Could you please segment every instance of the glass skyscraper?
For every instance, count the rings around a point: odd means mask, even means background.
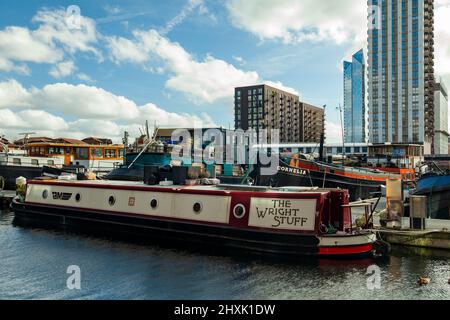
[[[375,143],[391,142],[396,143],[427,143],[431,146],[434,134],[434,0],[369,0],[368,62],[369,66],[368,71],[369,128],[370,142]]]
[[[351,62],[344,61],[344,141],[350,143],[362,143],[367,142],[366,116],[365,81],[365,63],[363,49],[354,54]]]

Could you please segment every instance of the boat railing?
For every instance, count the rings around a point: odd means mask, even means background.
[[[337,165],[329,164],[324,162],[314,161],[302,159],[297,159],[289,157],[287,157],[288,162],[282,160],[283,164],[289,165],[290,160],[297,160],[310,163],[312,164],[316,164],[324,168],[326,168],[330,170],[349,170],[352,172],[357,172],[362,174],[373,173],[379,174],[387,177],[388,178],[398,178],[400,174],[396,174],[379,170],[373,169],[354,167],[344,167]]]
[[[0,155],[0,165],[7,166],[23,166],[32,167],[53,166],[62,167],[62,163],[56,162],[55,163],[55,159],[49,158],[37,158],[20,155]]]

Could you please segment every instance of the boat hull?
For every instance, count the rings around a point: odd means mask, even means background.
[[[27,186],[25,201],[13,200],[12,207],[18,222],[34,222],[91,229],[103,229],[161,240],[164,244],[168,240],[185,244],[190,243],[208,247],[213,246],[235,250],[242,250],[260,254],[279,255],[286,257],[317,256],[333,256],[340,257],[368,255],[372,254],[376,238],[374,234],[366,234],[351,232],[350,211],[343,205],[348,204],[347,190],[321,190],[298,192],[251,187],[203,186],[148,186],[143,183],[98,181],[30,181]],[[338,232],[334,235],[321,234],[322,221],[334,225]]]
[[[259,183],[261,185],[270,185],[274,187],[311,187],[344,189],[349,191],[350,199],[352,201],[356,201],[360,199],[366,199],[373,198],[375,193],[380,192],[380,186],[385,184],[386,182],[362,180],[329,173],[325,175],[324,173],[310,170],[302,170],[298,168],[284,166],[278,168],[278,172],[273,176],[261,176]]]

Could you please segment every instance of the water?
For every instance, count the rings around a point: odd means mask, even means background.
[[[327,261],[311,259],[301,263],[290,263],[252,257],[236,257],[215,255],[171,248],[162,248],[153,244],[129,242],[103,237],[96,237],[64,231],[17,227],[13,223],[14,213],[0,212],[0,299],[236,299],[433,299],[450,299],[450,252],[394,248],[391,257],[382,260],[342,261]],[[367,289],[367,267],[375,263],[381,268],[381,289],[373,291]],[[66,283],[69,276],[66,272],[69,265],[78,265],[81,270],[81,290],[68,290]],[[431,278],[431,284],[423,287],[417,286],[417,280],[421,275]]]

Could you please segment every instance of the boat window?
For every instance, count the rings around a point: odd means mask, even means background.
[[[88,159],[88,148],[76,148],[76,158],[79,159]]]
[[[123,158],[124,156],[124,150],[123,149],[119,149],[119,158]]]
[[[233,212],[234,216],[238,219],[242,219],[245,215],[246,211],[245,207],[241,204],[239,204],[234,207]]]
[[[114,206],[115,202],[116,202],[116,198],[114,196],[110,196],[108,202],[110,206]]]
[[[367,147],[363,147],[362,150],[363,153],[367,153],[368,149]]]
[[[103,158],[103,149],[101,148],[94,148],[92,149],[91,150],[91,156],[95,158]]]
[[[351,147],[346,147],[346,153],[351,153]]]
[[[21,159],[17,158],[13,158],[13,164],[16,165],[21,165]]]
[[[80,202],[81,200],[81,194],[79,193],[77,193],[75,197],[76,202]]]
[[[198,202],[196,202],[193,207],[193,211],[197,214],[198,214],[202,211],[203,207],[202,203]]]
[[[48,197],[48,190],[44,190],[42,194],[43,199],[47,199]]]
[[[114,149],[106,149],[105,152],[105,157],[108,158],[116,158],[116,150]]]
[[[40,147],[39,150],[39,155],[45,155],[46,148],[44,147]]]
[[[153,209],[157,209],[158,205],[158,200],[156,199],[152,199],[150,203],[151,208]]]
[[[49,160],[48,159],[47,164],[51,166],[55,165],[54,160]]]
[[[31,165],[38,166],[39,165],[39,161],[36,159],[31,159]]]

